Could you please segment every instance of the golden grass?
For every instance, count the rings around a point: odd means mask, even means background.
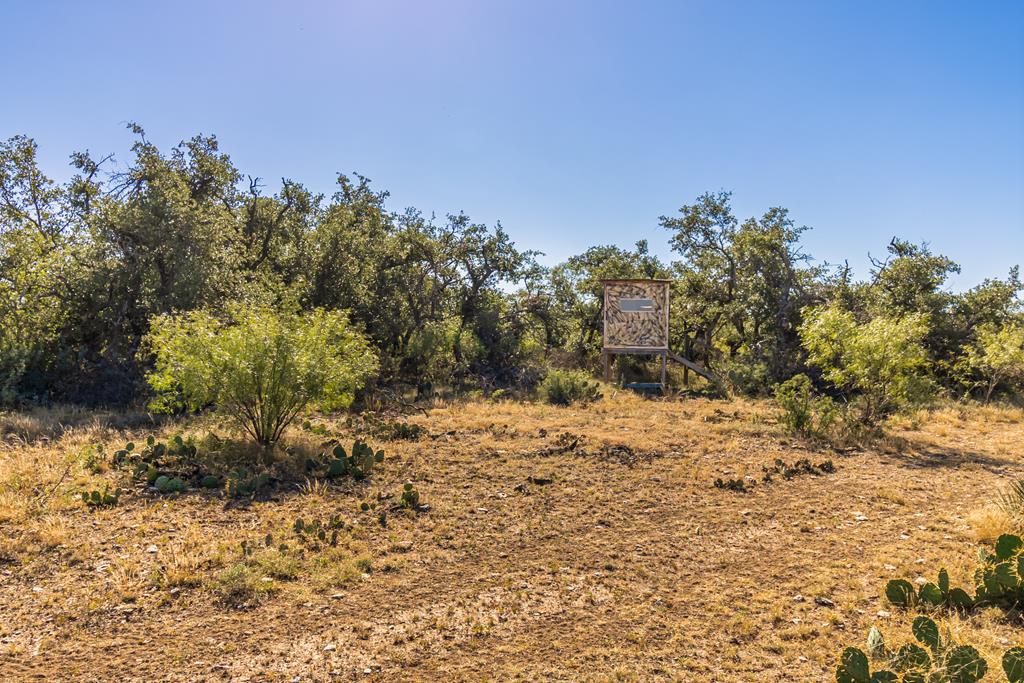
[[[1024,413],[1016,408],[951,404],[891,423],[880,443],[838,453],[788,436],[777,426],[773,405],[761,401],[649,400],[611,389],[602,401],[582,409],[507,401],[459,401],[407,419],[426,430],[420,439],[382,443],[388,459],[366,482],[309,480],[278,486],[270,500],[228,501],[208,490],[164,498],[142,490],[97,454],[96,443],[108,454],[129,440],[224,431],[210,419],[154,425],[145,418],[63,410],[0,417],[0,555],[0,665],[9,680],[87,678],[98,670],[130,680],[293,679],[441,680],[750,681],[830,679],[841,648],[862,643],[869,627],[878,624],[891,642],[909,641],[912,616],[890,609],[880,595],[887,578],[933,577],[945,565],[955,585],[970,585],[978,544],[1013,526],[992,504],[1001,485],[1024,472],[1019,446],[1024,433]],[[956,637],[978,647],[992,665],[1020,632],[1002,613],[943,619]],[[286,437],[291,452],[277,454],[276,472],[294,477],[304,456],[321,448],[332,433],[350,444],[358,419],[316,417],[324,436],[294,428]],[[761,483],[761,468],[777,459],[833,460],[837,473]],[[296,518],[327,520],[334,515],[345,521],[336,546],[304,543],[291,528]],[[114,509],[85,509],[76,493],[106,484],[128,490]],[[424,514],[386,509],[409,480],[432,508]],[[747,495],[713,488],[718,477],[759,480]],[[360,511],[361,502],[380,500],[387,514]],[[222,452],[225,461],[246,456],[240,448]]]

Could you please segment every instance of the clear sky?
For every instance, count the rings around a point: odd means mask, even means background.
[[[521,247],[545,251],[551,264],[592,245],[649,239],[655,252],[668,257],[667,236],[656,220],[707,190],[731,189],[741,219],[773,205],[787,206],[798,223],[810,226],[805,249],[819,260],[850,263],[865,276],[868,252],[880,254],[893,235],[929,243],[964,266],[953,284],[960,289],[1024,263],[1024,0],[1008,2],[764,2],[444,0],[84,2],[0,1],[0,136],[26,133],[38,140],[45,171],[62,180],[68,176],[67,157],[76,148],[125,156],[131,138],[123,123],[136,120],[164,148],[199,132],[216,133],[242,172],[273,180],[285,176],[330,193],[336,172],[361,172],[392,193],[391,208],[415,206],[428,213],[467,212],[476,222],[501,222]]]

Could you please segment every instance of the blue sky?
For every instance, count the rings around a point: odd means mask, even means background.
[[[131,139],[123,123],[137,120],[162,147],[199,132],[215,133],[243,172],[273,180],[285,176],[330,193],[336,172],[361,172],[392,193],[391,208],[415,206],[428,213],[467,212],[476,222],[501,222],[521,247],[541,249],[551,264],[596,243],[630,244],[645,237],[660,255],[671,255],[657,219],[707,190],[731,189],[741,219],[780,204],[811,229],[805,250],[821,261],[849,261],[864,276],[868,253],[881,254],[892,235],[926,241],[964,266],[953,286],[965,288],[1024,262],[1024,2],[626,2],[520,1],[190,2],[0,2],[0,7],[0,136],[26,133],[38,140],[45,171],[60,179],[68,177],[67,157],[76,148],[125,156]]]

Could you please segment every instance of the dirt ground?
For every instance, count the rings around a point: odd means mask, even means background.
[[[483,401],[444,406],[407,418],[425,429],[415,440],[371,441],[388,455],[367,482],[278,487],[269,500],[227,503],[217,492],[193,491],[173,498],[132,489],[111,509],[87,509],[73,494],[98,482],[123,483],[124,475],[87,460],[91,443],[146,439],[144,424],[121,430],[95,422],[54,430],[26,416],[9,416],[0,454],[0,680],[66,681],[830,681],[842,647],[862,644],[872,624],[898,643],[908,637],[911,617],[889,607],[880,594],[887,578],[934,578],[939,568],[948,567],[953,584],[970,584],[986,508],[1009,480],[1024,476],[1024,412],[1015,409],[946,407],[891,426],[889,439],[869,449],[838,452],[783,435],[769,402],[646,399],[619,394],[584,409]],[[978,647],[998,674],[998,653],[1021,642],[1021,622],[996,612],[942,619],[955,637]],[[757,478],[775,459],[833,461],[835,473],[759,482],[747,493],[714,488],[715,478]],[[341,517],[342,537],[336,548],[298,550],[293,521]],[[383,527],[377,510],[360,511],[360,503],[400,492],[403,482],[414,481],[428,512],[390,511]],[[237,607],[225,598],[233,566],[247,578]],[[349,443],[355,432],[341,418],[314,420]],[[204,423],[160,427],[159,434],[208,429]],[[260,549],[247,556],[241,541]]]

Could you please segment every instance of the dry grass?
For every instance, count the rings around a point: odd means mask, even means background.
[[[93,448],[183,430],[201,436],[216,425],[199,422],[155,426],[135,417],[64,411],[0,417],[0,560],[0,667],[5,679],[77,680],[103,673],[125,680],[408,680],[779,681],[831,679],[836,654],[845,646],[862,642],[870,625],[879,625],[892,643],[908,640],[911,617],[888,608],[879,595],[887,578],[927,576],[946,566],[955,584],[969,584],[976,548],[1011,523],[993,504],[1000,486],[1024,473],[1018,446],[1024,436],[1024,413],[1009,408],[950,406],[897,422],[878,446],[837,453],[781,435],[768,402],[652,401],[613,391],[604,400],[581,410],[505,401],[459,403],[410,418],[426,435],[383,444],[389,457],[366,483],[310,481],[278,487],[269,500],[231,503],[206,490],[166,499],[132,488],[115,508],[88,510],[74,496],[82,488],[129,484]],[[1000,652],[1020,640],[1019,625],[992,611],[942,620],[955,635],[977,646],[994,666]],[[775,460],[833,460],[837,473],[759,483],[747,494],[715,489],[715,478],[761,478],[761,467]],[[337,514],[345,523],[335,546],[303,546],[291,528],[296,518],[325,520]],[[424,513],[360,511],[360,503],[397,493],[411,480],[432,509]],[[357,435],[347,419],[317,418],[328,435],[289,434],[295,461],[334,434],[348,442]]]

